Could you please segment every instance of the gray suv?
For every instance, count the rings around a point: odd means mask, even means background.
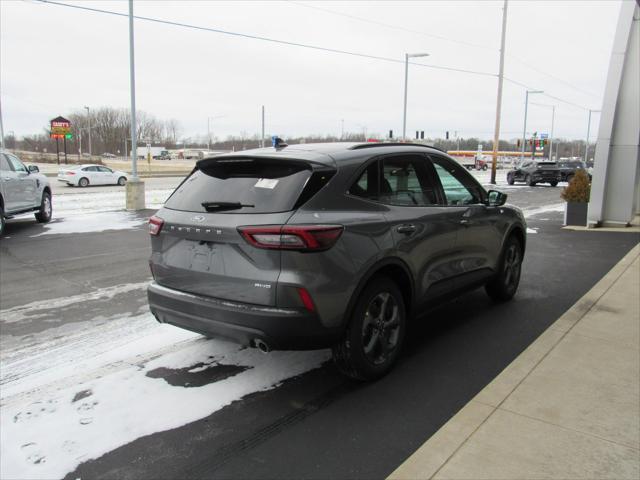
[[[310,349],[332,347],[334,359],[341,371],[351,377],[370,381],[388,372],[401,351],[408,320],[412,315],[459,293],[483,286],[494,300],[508,301],[517,290],[526,240],[526,225],[521,211],[505,204],[506,194],[485,190],[474,177],[444,152],[421,145],[384,143],[330,143],[295,145],[238,152],[201,160],[149,223],[152,247],[150,265],[154,280],[148,288],[149,307],[158,320],[213,337],[220,337],[261,349]]]
[[[27,167],[14,154],[4,151],[0,151],[0,237],[5,231],[5,219],[24,213],[34,212],[37,221],[43,223],[49,222],[52,214],[51,188],[48,180],[45,176],[40,174],[37,166],[31,165]]]

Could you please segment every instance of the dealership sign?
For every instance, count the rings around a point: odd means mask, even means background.
[[[71,122],[60,116],[55,118],[50,121],[50,137],[57,139],[72,139],[71,126]]]

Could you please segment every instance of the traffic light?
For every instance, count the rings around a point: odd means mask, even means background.
[[[520,149],[521,147],[521,140],[519,139],[517,139],[517,148]]]
[[[423,139],[424,139],[424,131],[421,131],[420,134],[420,138]]]
[[[446,139],[449,140],[449,131],[446,131]]]
[[[70,140],[74,137],[73,136],[72,133],[68,133],[66,134],[65,135],[65,139]]]
[[[393,139],[393,130],[389,130],[389,139]]]

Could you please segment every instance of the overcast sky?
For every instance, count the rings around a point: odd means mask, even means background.
[[[216,137],[260,132],[260,105],[266,106],[267,133],[288,137],[306,134],[340,134],[343,118],[345,131],[383,134],[392,128],[397,135],[402,127],[404,65],[151,22],[135,20],[137,107],[162,119],[177,118],[186,136],[206,135],[208,117],[212,117],[212,131]],[[429,52],[430,56],[415,62],[497,74],[498,70],[502,1],[328,2],[221,2],[135,1],[136,15],[401,60],[405,53]],[[30,1],[1,0],[0,92],[5,133],[14,131],[18,136],[42,131],[50,118],[80,110],[85,106],[129,107],[128,18]],[[531,102],[556,106],[555,137],[585,138],[588,108],[600,109],[620,3],[612,1],[510,1],[508,11],[505,76],[572,104],[542,95],[532,95]],[[429,137],[444,136],[445,131],[491,139],[494,125],[497,78],[410,65],[407,133],[423,129]],[[501,138],[516,138],[522,133],[525,88],[505,81]],[[551,107],[530,105],[528,131],[549,132],[551,125]],[[64,2],[122,13],[129,11],[127,1]],[[599,116],[594,114],[591,131],[594,138]]]

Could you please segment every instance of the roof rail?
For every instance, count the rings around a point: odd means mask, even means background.
[[[447,153],[446,151],[434,146],[416,143],[392,142],[369,142],[365,143],[359,144],[349,147],[349,150],[356,150],[369,148],[384,147],[406,146],[417,147],[421,147],[434,149],[442,152]]]

